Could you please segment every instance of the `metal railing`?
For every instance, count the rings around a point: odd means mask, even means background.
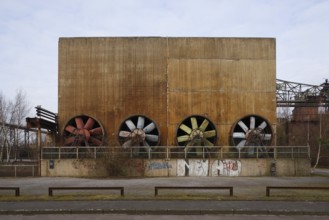
[[[11,165],[5,164],[0,164],[0,177],[3,176],[7,177],[8,176],[20,177],[25,176],[39,176],[38,171],[39,169],[37,164],[26,165],[24,164],[15,164]]]
[[[185,158],[200,158],[204,159],[209,158],[217,159],[246,158],[271,158],[275,159],[280,158],[310,158],[310,146],[260,146],[262,147],[250,146],[241,148],[237,148],[233,146],[212,146],[214,147],[194,146],[191,148],[185,148],[174,146],[160,146],[152,148],[138,147],[133,147],[125,149],[120,146],[116,147],[99,146],[97,147],[46,147],[42,148],[41,159],[84,159],[88,158],[92,159],[103,158],[116,158],[120,157],[125,158],[135,158],[158,159]]]

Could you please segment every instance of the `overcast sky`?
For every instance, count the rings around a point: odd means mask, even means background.
[[[323,0],[55,0],[0,0],[0,90],[5,97],[12,100],[18,89],[23,89],[32,108],[38,105],[57,113],[58,101],[57,95],[58,65],[58,37],[150,36],[189,37],[271,37],[276,38],[277,54],[277,78],[297,82],[318,85],[324,82],[324,78],[329,78],[329,0]]]

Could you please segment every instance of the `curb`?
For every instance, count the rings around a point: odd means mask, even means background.
[[[138,215],[276,215],[295,216],[299,215],[316,216],[329,216],[329,212],[319,212],[291,210],[243,210],[239,209],[223,210],[211,210],[213,209],[205,210],[169,210],[171,209],[163,210],[155,210],[119,209],[83,209],[79,210],[63,209],[48,209],[40,210],[36,209],[34,210],[0,210],[0,215],[39,215],[62,214],[115,214]]]

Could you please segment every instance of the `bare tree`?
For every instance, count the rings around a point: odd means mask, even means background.
[[[26,94],[20,88],[17,92],[13,102],[5,100],[7,99],[0,92],[0,142],[1,146],[0,153],[0,159],[2,162],[6,154],[6,161],[9,162],[12,155],[15,161],[17,156],[18,147],[22,145],[24,137],[23,130],[21,129],[24,125],[25,119],[29,111],[28,102],[27,104]]]

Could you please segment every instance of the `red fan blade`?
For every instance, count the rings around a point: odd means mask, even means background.
[[[96,127],[98,128],[91,129],[89,132],[93,135],[102,135],[103,133],[102,128],[100,127]]]
[[[89,141],[90,137],[90,132],[88,130],[84,129],[83,132],[84,130],[84,134],[86,141]]]
[[[83,129],[84,125],[83,120],[80,118],[75,118],[75,121],[78,129]]]
[[[68,137],[70,138],[66,138],[64,144],[64,145],[68,146],[66,145],[70,145],[74,142],[75,138],[76,137]]]
[[[65,130],[72,134],[76,134],[77,133],[77,129],[74,127],[70,125],[69,125],[65,127]]]
[[[97,146],[101,146],[102,145],[102,141],[96,138],[92,137],[90,137],[90,141],[95,145]]]
[[[84,127],[84,128],[88,130],[92,129],[93,126],[95,122],[94,119],[90,118],[88,118],[88,119]]]

